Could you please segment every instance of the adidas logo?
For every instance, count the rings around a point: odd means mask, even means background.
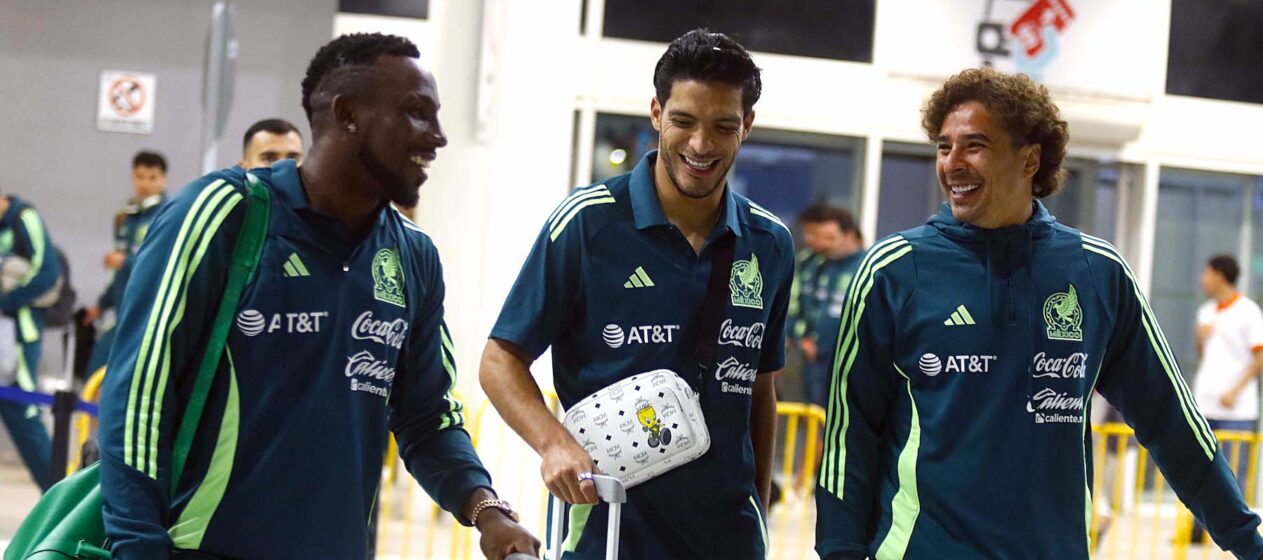
[[[634,272],[630,277],[628,281],[624,283],[624,289],[652,287],[655,285],[642,267],[637,267]]]
[[[284,272],[283,277],[303,277],[310,276],[310,273],[302,261],[296,253],[292,253],[283,266]]]
[[[960,305],[951,315],[948,319],[944,321],[944,325],[950,326],[971,325],[975,325],[976,323],[969,312],[964,305]]]

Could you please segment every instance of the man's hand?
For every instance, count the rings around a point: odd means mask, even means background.
[[[594,483],[590,480],[580,480],[580,475],[589,474],[598,472],[590,456],[572,437],[566,437],[565,439],[544,449],[541,455],[542,461],[541,474],[549,492],[572,504],[594,504],[598,502],[598,497]]]
[[[805,359],[810,362],[816,361],[818,354],[818,349],[814,339],[805,338],[799,341],[799,345]]]
[[[87,326],[93,323],[97,319],[99,318],[102,313],[100,307],[93,305],[95,306],[90,306],[84,309],[84,314],[82,318],[82,325]]]
[[[106,269],[117,271],[117,270],[121,269],[126,257],[125,253],[120,250],[113,250],[106,254],[103,260],[103,264]]]
[[[1221,406],[1228,409],[1232,409],[1235,405],[1240,393],[1239,389],[1235,388],[1230,390],[1220,397],[1219,402]]]
[[[523,527],[512,520],[500,510],[493,508],[487,508],[479,516],[477,529],[481,532],[480,547],[485,557],[491,560],[502,560],[511,553],[519,552],[539,557],[541,543]]]

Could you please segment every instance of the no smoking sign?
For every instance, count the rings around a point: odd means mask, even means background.
[[[153,74],[134,72],[112,71],[102,71],[98,100],[97,126],[100,131],[148,134],[153,131],[156,78]]]

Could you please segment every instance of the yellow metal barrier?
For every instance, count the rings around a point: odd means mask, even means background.
[[[774,547],[769,557],[778,560],[814,557],[814,487],[825,414],[821,407],[802,403],[779,403],[777,412],[780,425],[779,463],[775,470],[782,485],[782,499],[774,505],[768,520],[770,538]],[[530,449],[516,440],[516,436],[502,423],[488,424],[489,402],[483,401],[468,409],[466,427],[476,448],[490,460],[485,465],[497,482],[506,481],[523,495],[539,495],[536,516],[524,520],[537,537],[546,535],[548,495],[536,470],[525,467],[538,461]],[[378,542],[379,557],[388,552],[392,557],[409,558],[414,524],[411,517],[413,494],[420,491],[411,477],[399,475],[400,464],[392,439],[383,476]],[[467,560],[478,557],[474,530],[455,523],[426,497],[428,516],[424,522],[424,540],[420,558],[447,558],[451,560]],[[451,523],[451,532],[445,543],[448,547],[447,555],[435,550],[441,523]],[[406,488],[402,513],[395,513],[396,489],[400,484]],[[560,406],[556,394],[549,391],[544,394],[550,408],[559,416]],[[402,527],[398,534],[387,526],[401,521]],[[493,455],[485,452],[492,449],[497,450]]]
[[[1231,558],[1212,544],[1199,547],[1190,544],[1192,515],[1174,496],[1146,450],[1137,444],[1132,429],[1120,423],[1093,426],[1093,504],[1090,531],[1093,559],[1152,559],[1195,560]],[[768,530],[772,546],[768,558],[783,560],[814,558],[814,492],[825,413],[819,406],[797,403],[779,403],[777,408],[779,428],[778,462],[774,471],[783,491],[769,515]],[[513,489],[512,501],[520,502],[525,516],[531,506],[529,496],[539,495],[537,509],[523,521],[540,538],[546,533],[547,494],[535,468],[539,460],[502,422],[488,421],[489,402],[484,401],[468,409],[466,427],[475,446],[488,461],[487,467],[499,487]],[[383,475],[378,557],[411,558],[414,498],[419,489],[410,476],[400,476],[401,464],[392,438]],[[462,560],[478,557],[474,530],[457,524],[426,497],[420,510],[427,513],[420,558]],[[1259,446],[1263,437],[1253,432],[1215,432],[1233,469],[1245,471],[1245,497],[1252,506],[1258,505]],[[555,394],[548,392],[545,396],[555,413],[560,408]],[[452,523],[448,539],[439,532],[441,523]],[[403,525],[395,531],[389,523]]]
[[[777,404],[778,425],[778,437],[783,443],[778,454],[780,458],[779,480],[782,490],[780,500],[772,506],[768,521],[768,530],[771,547],[768,558],[778,560],[816,558],[813,551],[815,522],[814,493],[816,473],[819,463],[825,414],[824,408],[813,404],[781,402]]]
[[[72,452],[72,458],[67,461],[66,477],[75,473],[82,465],[82,452],[85,444],[96,425],[96,420],[89,414],[82,412],[76,412],[76,438],[77,444]],[[90,376],[85,384],[80,400],[94,403],[99,401],[101,385],[105,374],[105,367],[101,367]]]
[[[1109,559],[1142,558],[1182,560],[1233,558],[1207,539],[1203,546],[1191,542],[1193,516],[1167,487],[1165,480],[1152,461],[1147,451],[1136,442],[1133,431],[1127,425],[1110,423],[1094,427],[1094,502],[1091,531],[1094,558]],[[1225,459],[1238,477],[1244,476],[1244,492],[1248,503],[1256,507],[1259,444],[1263,437],[1257,433],[1234,431],[1216,431],[1215,435],[1225,450]]]

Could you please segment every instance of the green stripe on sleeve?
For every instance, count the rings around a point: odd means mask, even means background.
[[[830,397],[829,426],[826,426],[826,446],[835,441],[837,445],[832,445],[832,453],[826,453],[822,483],[826,489],[841,499],[845,472],[845,435],[849,426],[849,407],[846,402],[847,383],[858,349],[858,327],[866,306],[865,301],[873,286],[876,272],[912,251],[912,245],[902,238],[897,237],[871,252],[861,266],[868,268],[860,273],[849,291],[849,306],[844,312],[841,328],[846,337],[840,336],[833,370],[832,389]]]
[[[455,425],[463,424],[463,404],[454,397],[454,389],[457,383],[456,370],[454,363],[454,346],[444,321],[440,326],[441,345],[440,352],[443,365],[449,377],[449,385],[443,397],[448,402],[448,412],[444,416],[439,428],[440,431]]]
[[[34,210],[29,207],[20,212],[19,216],[27,232],[32,248],[32,254],[30,260],[30,269],[20,282],[24,286],[31,282],[41,269],[46,257],[46,248],[45,244],[46,234],[42,221]]]
[[[30,306],[24,306],[18,309],[17,326],[20,339],[23,343],[33,343],[39,340],[41,333],[35,322]],[[20,353],[20,349],[16,350]]]
[[[157,470],[156,456],[157,452],[158,430],[163,412],[162,405],[171,366],[171,340],[176,327],[181,323],[188,302],[187,293],[191,280],[210,245],[215,233],[234,208],[244,198],[234,192],[234,196],[230,197],[219,210],[201,238],[197,251],[185,273],[178,299],[178,306],[174,317],[166,331],[164,348],[154,402],[153,413],[153,421],[150,426],[151,436],[149,443],[151,452],[149,456],[150,467],[156,476]]]
[[[590,504],[577,504],[570,506],[569,519],[569,527],[567,536],[563,546],[563,552],[574,552],[577,546],[588,521],[593,506]]]
[[[575,206],[550,232],[550,241],[555,241],[556,239],[573,218],[577,215],[580,210],[589,206],[601,204],[609,204],[617,201],[612,197],[608,196],[604,198],[596,198],[587,200]]]
[[[137,429],[148,421],[148,406],[142,405],[141,390],[150,368],[149,359],[154,334],[163,318],[163,307],[168,294],[172,276],[180,257],[180,248],[184,245],[193,225],[205,208],[207,200],[214,194],[223,190],[224,181],[218,180],[203,190],[191,206],[181,226],[172,250],[169,255],[151,312],[136,360],[129,393],[125,425],[124,460],[127,465],[144,472],[140,450],[145,443],[140,437],[148,432]],[[145,402],[148,403],[146,391]]]
[[[611,193],[605,188],[598,188],[575,195],[567,199],[558,209],[550,220],[550,227],[555,229],[562,220],[562,217],[573,212],[576,208],[584,206],[584,201],[606,197],[612,197]]]
[[[897,464],[899,484],[899,488],[892,500],[892,523],[875,556],[876,560],[893,560],[902,559],[906,553],[912,532],[919,514],[920,507],[917,483],[917,463],[921,432],[919,416],[912,390],[911,379],[895,364],[894,369],[907,380],[907,392],[910,400],[911,416],[908,437],[903,449],[900,453]]]
[[[770,552],[770,543],[767,529],[762,510],[753,496],[748,496],[750,503],[754,509],[756,517],[758,521],[760,529],[760,534],[765,552],[764,557],[765,559]]]
[[[838,458],[845,458],[844,441],[836,449],[827,445],[838,437],[841,424],[837,421],[842,415],[841,408],[845,406],[844,402],[839,402],[838,397],[845,394],[845,382],[839,383],[838,366],[842,347],[849,345],[854,329],[851,319],[861,290],[849,289],[845,308],[839,326],[840,331],[835,349],[835,360],[832,369],[825,436],[826,450],[821,469],[820,483],[827,489],[840,495],[841,488],[834,489],[834,481],[836,472],[835,463]],[[873,262],[885,255],[892,246],[896,247],[907,242],[897,236],[878,243],[871,248],[858,268],[853,287],[861,286],[870,282]]]
[[[207,472],[177,521],[168,531],[176,548],[195,550],[199,548],[208,526],[222,500],[227,485],[231,476],[239,434],[240,411],[235,367],[230,350],[225,346],[225,353],[229,367],[229,389],[216,443]]]
[[[1089,242],[1082,245],[1084,249],[1113,260],[1123,267],[1132,285],[1134,293],[1141,307],[1141,322],[1150,344],[1177,396],[1184,417],[1209,460],[1213,460],[1217,443],[1205,422],[1204,418],[1198,410],[1178,368],[1178,364],[1170,354],[1163,335],[1154,316],[1130,271],[1120,257],[1115,255],[1109,250]]]
[[[563,209],[565,209],[571,201],[578,197],[591,192],[600,190],[608,193],[608,189],[606,185],[602,183],[597,185],[576,189],[570,193],[561,201],[550,215],[547,220],[551,224],[559,214],[563,213]]]

